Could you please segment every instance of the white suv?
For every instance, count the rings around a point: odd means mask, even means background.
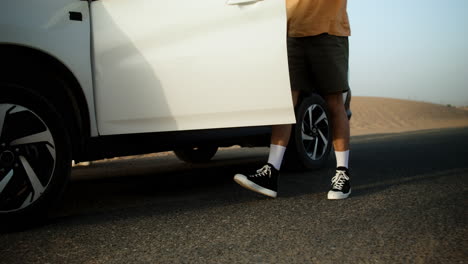
[[[20,219],[32,214],[46,212],[51,203],[57,199],[65,186],[71,170],[71,160],[86,161],[125,155],[174,150],[178,157],[188,162],[202,162],[210,160],[220,146],[269,146],[270,125],[297,122],[288,152],[288,160],[303,168],[318,168],[326,161],[331,145],[327,111],[324,101],[316,94],[305,95],[294,113],[290,91],[286,46],[286,13],[284,0],[102,0],[95,1],[65,0],[1,0],[0,8],[0,217]],[[349,109],[349,94],[344,94]]]

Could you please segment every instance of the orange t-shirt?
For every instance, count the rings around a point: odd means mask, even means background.
[[[313,36],[325,33],[338,36],[350,36],[351,32],[347,11],[347,0],[286,0],[288,16],[288,36],[293,37],[298,37]]]

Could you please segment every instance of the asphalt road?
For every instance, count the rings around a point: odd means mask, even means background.
[[[327,201],[326,194],[334,163],[331,159],[327,168],[311,172],[285,172],[281,175],[279,197],[275,199],[264,198],[241,188],[232,181],[233,174],[243,168],[260,166],[266,157],[267,149],[236,149],[221,151],[210,164],[194,166],[181,163],[172,156],[112,161],[74,169],[71,183],[61,206],[55,211],[47,224],[27,230],[0,234],[0,263],[253,263],[466,263],[468,258],[467,207],[468,195],[468,128],[388,135],[352,137],[351,167],[353,194],[349,199],[340,201]]]

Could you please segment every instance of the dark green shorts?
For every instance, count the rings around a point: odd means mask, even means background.
[[[288,56],[291,86],[292,90],[309,91],[316,92],[320,94],[328,94],[349,91],[348,79],[349,51],[348,37],[343,37],[324,34],[316,36],[295,38],[288,37]]]

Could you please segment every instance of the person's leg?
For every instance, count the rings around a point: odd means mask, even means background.
[[[292,126],[290,123],[285,125],[276,125],[272,126],[272,131],[270,143],[270,150],[268,159],[268,163],[272,165],[275,169],[280,170],[286,148],[289,142]],[[296,90],[292,90],[293,105],[296,106],[297,102],[300,92]]]
[[[343,199],[348,197],[351,191],[348,167],[349,153],[350,131],[349,121],[345,109],[341,92],[333,94],[327,95],[324,96],[327,103],[330,115],[330,120],[333,131],[333,145],[335,150],[336,164],[336,173],[332,180],[332,186],[327,195],[328,199]]]
[[[286,125],[278,125],[272,126],[272,129],[270,149],[267,163],[272,165],[276,170],[280,170],[285,151],[289,141],[292,126],[288,124]]]
[[[234,176],[234,180],[243,187],[270,197],[275,198],[277,194],[279,172],[290,137],[292,126],[291,124],[286,124],[284,125],[276,125],[272,126],[272,132],[270,142],[271,142],[269,155],[267,164],[258,170],[250,174],[237,174]],[[293,105],[295,106],[297,102],[300,92],[296,90],[292,90]]]
[[[351,192],[348,167],[350,130],[349,123],[345,109],[342,94],[349,89],[348,78],[349,47],[348,38],[325,34],[307,38],[306,40],[308,61],[310,66],[313,77],[317,84],[317,90],[324,98],[327,103],[330,115],[329,120],[332,128],[333,144],[337,161],[336,173],[332,179],[331,189],[328,193],[328,199],[343,199],[348,197]]]
[[[325,95],[325,100],[327,103],[330,116],[331,125],[333,129],[333,144],[335,151],[342,152],[349,150],[350,132],[350,127],[349,122],[344,105],[342,93],[335,93],[333,94]]]

